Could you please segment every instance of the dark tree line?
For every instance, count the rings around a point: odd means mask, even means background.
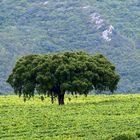
[[[115,66],[102,55],[100,54],[93,56],[83,52],[65,52],[63,53],[58,53],[43,55],[31,55],[25,56],[18,60],[15,67],[9,77],[7,81],[13,88],[16,94],[23,96],[25,100],[34,96],[35,93],[41,94],[42,100],[44,95],[50,96],[53,102],[53,97],[58,97],[58,101],[59,105],[64,105],[64,97],[65,93],[78,94],[83,94],[87,95],[90,91],[94,90],[99,91],[108,91],[113,92],[117,89],[117,85],[119,81],[120,77],[115,70]]]

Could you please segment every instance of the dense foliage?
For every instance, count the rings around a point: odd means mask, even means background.
[[[52,107],[49,97],[43,102],[37,97],[28,102],[23,102],[22,97],[21,99],[16,96],[0,96],[0,139],[5,140],[12,140],[10,139],[19,140],[80,140],[116,140],[118,138],[133,138],[130,134],[137,133],[137,136],[140,138],[139,128],[140,128],[140,118],[139,120],[140,112],[140,95],[117,95],[113,96],[87,96],[86,98],[83,96],[79,96],[76,98],[72,96],[66,97],[65,103],[66,105],[62,107],[57,105],[57,100]],[[71,101],[67,100],[70,97]]]
[[[33,54],[43,53],[63,51],[71,51],[83,50],[88,52],[92,54],[99,53],[103,54],[117,66],[117,70],[120,74],[122,78],[118,88],[117,92],[125,93],[140,92],[140,78],[139,74],[140,68],[140,20],[139,16],[140,14],[140,4],[139,0],[85,0],[65,0],[61,1],[55,0],[21,0],[23,1],[15,0],[1,0],[0,3],[0,93],[7,93],[11,92],[11,88],[5,82],[10,72],[13,68],[18,58],[26,54]],[[110,36],[112,40],[108,42],[103,39],[102,33],[111,25],[115,28]],[[98,28],[100,27],[95,25],[104,20],[102,28]],[[95,22],[93,19],[94,18],[98,19],[100,15],[100,20]]]
[[[108,91],[113,92],[117,89],[117,85],[119,81],[120,77],[115,70],[115,66],[104,57],[104,56],[100,54],[94,55],[96,56],[89,55],[83,52],[67,52],[63,53],[59,53],[44,55],[30,55],[22,57],[17,63],[15,67],[9,77],[7,81],[14,89],[15,93],[19,95],[19,96],[23,95],[25,99],[34,96],[36,90],[40,94],[46,95],[46,94],[50,95],[52,99],[57,95],[59,104],[64,104],[64,97],[65,93],[78,94],[83,94],[87,95],[90,91],[95,90],[100,92],[103,91]]]

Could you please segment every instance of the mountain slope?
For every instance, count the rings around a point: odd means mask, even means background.
[[[140,68],[140,56],[139,58],[140,50],[139,46],[140,42],[140,18],[138,18],[140,14],[140,9],[139,11],[140,4],[138,0],[116,1],[92,0],[68,0],[70,1],[65,0],[61,1],[57,0],[50,1],[38,0],[24,0],[20,1],[16,0],[0,0],[0,91],[2,93],[11,91],[11,89],[5,82],[8,75],[11,71],[15,64],[18,58],[26,54],[35,53],[44,53],[64,51],[72,51],[83,50],[88,52],[92,54],[95,53],[103,53],[107,57],[114,63],[115,63],[118,71],[121,75],[122,78],[117,92],[140,92],[140,78],[139,74]]]

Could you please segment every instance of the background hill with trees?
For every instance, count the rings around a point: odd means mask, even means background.
[[[24,55],[31,54],[45,54],[50,52],[71,51],[83,50],[91,54],[101,53],[105,56],[112,62],[116,65],[117,70],[121,76],[121,80],[119,84],[118,93],[125,93],[140,92],[140,77],[139,73],[140,69],[140,20],[140,2],[137,0],[126,0],[122,1],[114,0],[116,1],[107,0],[109,1],[101,0],[63,0],[65,1],[51,0],[46,1],[44,0],[24,0],[20,1],[16,0],[0,0],[0,93],[6,94],[12,91],[6,82],[7,78],[14,66],[18,58]]]

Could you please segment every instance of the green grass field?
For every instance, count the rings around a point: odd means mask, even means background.
[[[0,139],[3,140],[101,140],[108,139],[112,136],[115,136],[124,133],[134,133],[140,131],[140,95],[116,95],[112,96],[90,96],[86,97],[82,96],[78,96],[76,99],[74,96],[70,102],[66,96],[65,100],[65,106],[58,106],[56,100],[56,103],[52,105],[48,97],[44,102],[41,102],[39,98],[32,99],[24,103],[22,98],[18,98],[17,96],[0,96]]]

